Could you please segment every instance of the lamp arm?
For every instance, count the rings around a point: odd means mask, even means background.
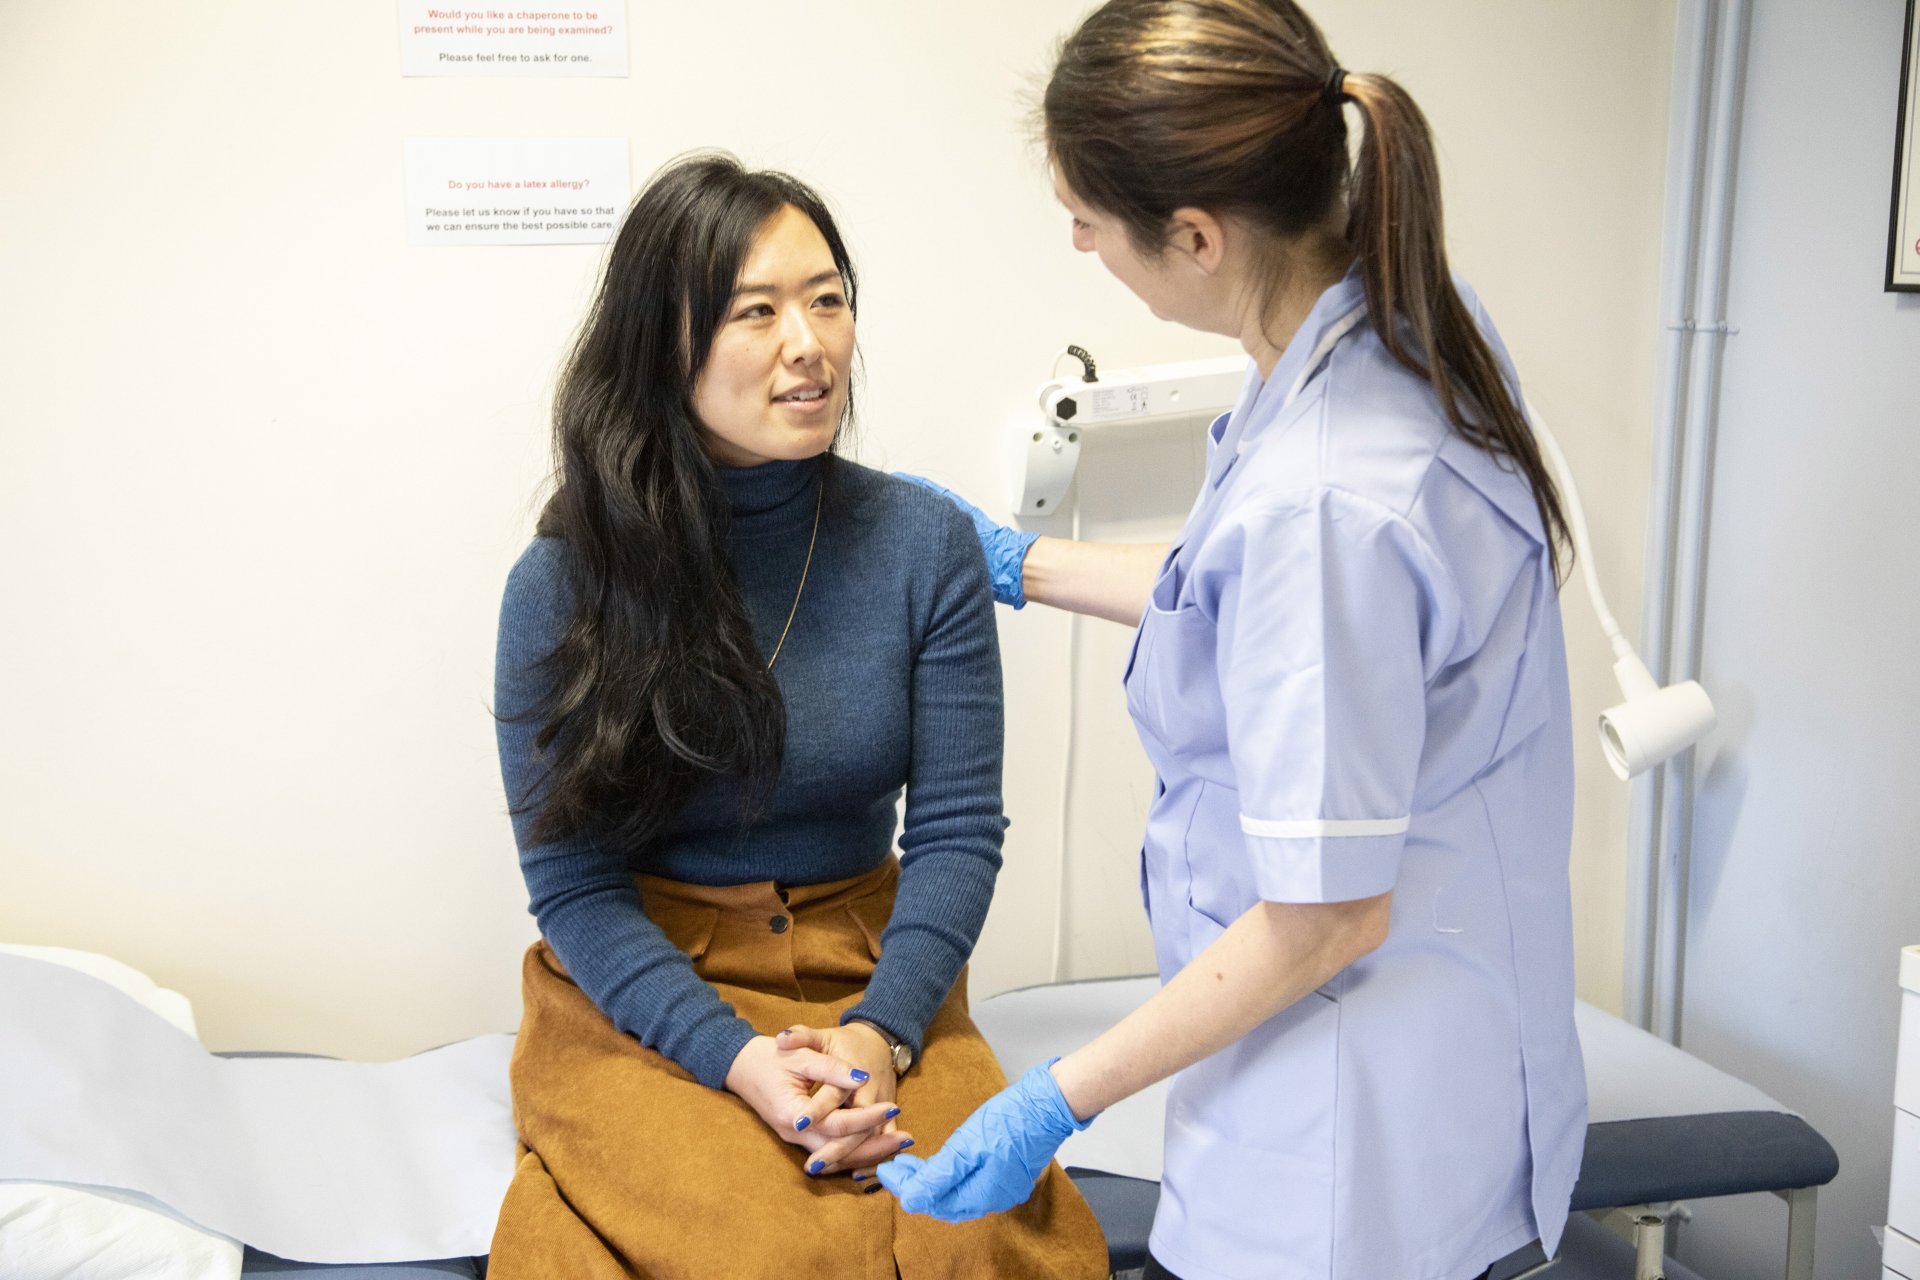
[[[1535,434],[1555,473],[1576,556],[1579,561],[1593,609],[1614,653],[1618,675],[1618,662],[1629,660],[1644,673],[1645,669],[1633,647],[1624,635],[1607,603],[1599,580],[1582,501],[1570,466],[1556,438],[1545,421],[1523,395],[1522,406]]]

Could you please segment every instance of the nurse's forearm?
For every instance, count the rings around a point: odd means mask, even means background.
[[[1260,903],[1244,914],[1143,1006],[1087,1045],[1057,1062],[1051,1070],[1070,1109],[1084,1119],[1224,1048],[1337,975],[1345,967],[1378,947],[1386,937],[1391,899],[1391,894],[1357,901],[1325,904]]]
[[[1140,622],[1159,567],[1171,544],[1107,544],[1041,536],[1029,549],[1022,568],[1022,592],[1031,601],[1132,626]]]

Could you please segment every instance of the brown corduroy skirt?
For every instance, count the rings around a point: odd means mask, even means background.
[[[995,1277],[1084,1280],[1107,1276],[1106,1247],[1094,1215],[1056,1163],[1023,1207],[971,1223],[953,1225],[902,1212],[889,1192],[866,1193],[845,1174],[811,1179],[804,1172],[805,1149],[781,1140],[739,1097],[698,1084],[685,1070],[618,1030],[573,982],[543,941],[524,958],[524,1014],[510,1072],[521,1153],[491,1243],[490,1280],[565,1278],[894,1280],[984,1280]],[[770,882],[709,888],[643,876],[637,880],[646,912],[740,1016],[767,1035],[791,1025],[833,1026],[864,992],[893,903],[899,864],[892,860],[856,879],[783,889]],[[899,1122],[930,1156],[977,1105],[1006,1084],[999,1065],[967,1014],[964,974],[927,1028],[922,1055],[898,1085]]]

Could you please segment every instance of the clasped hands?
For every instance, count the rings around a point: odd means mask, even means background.
[[[889,1046],[877,1030],[859,1023],[830,1027],[793,1026],[774,1036],[756,1036],[737,1055],[725,1079],[726,1088],[748,1104],[776,1135],[806,1151],[805,1171],[816,1178],[849,1171],[857,1183],[873,1180],[877,1164],[912,1146],[912,1137],[897,1126],[896,1080]]]

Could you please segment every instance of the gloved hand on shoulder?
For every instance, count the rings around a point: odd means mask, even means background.
[[[1022,570],[1027,551],[1040,535],[1015,529],[994,521],[981,510],[956,493],[924,477],[896,471],[897,476],[946,497],[972,520],[983,549],[991,577],[994,597],[999,602],[1020,610],[1026,603],[1023,590]]]

